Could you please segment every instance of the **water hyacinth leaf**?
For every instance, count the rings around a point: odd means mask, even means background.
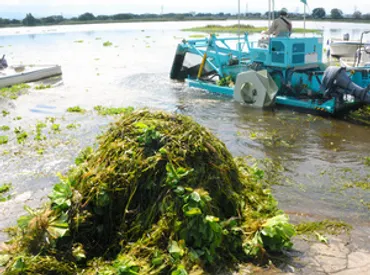
[[[17,222],[21,228],[26,227],[28,227],[28,225],[31,219],[36,215],[36,211],[29,207],[30,206],[25,205],[23,209],[29,213],[29,215],[25,215],[20,217]]]
[[[185,191],[184,187],[180,186],[177,186],[174,191],[175,193],[179,195],[183,195],[185,192]]]
[[[4,184],[0,185],[0,195],[1,193],[5,193],[7,192],[12,188],[12,184],[10,183],[6,183],[8,184]]]
[[[289,218],[285,215],[282,214],[269,219],[262,225],[262,229],[261,231],[263,243],[264,246],[272,251],[279,251],[283,248],[291,248],[293,244],[291,241],[291,237],[292,237],[296,234],[295,231],[294,226],[289,223]]]
[[[68,216],[66,213],[62,213],[62,214],[58,216],[54,216],[49,219],[49,225],[47,229],[49,235],[55,239],[67,235],[68,231],[69,231]]]
[[[79,261],[86,258],[86,253],[83,248],[83,245],[79,243],[80,244],[75,244],[72,249],[72,255],[77,259],[75,260]]]
[[[192,249],[191,249],[189,253],[190,260],[194,262],[198,261],[200,256],[199,255],[196,250]]]
[[[188,273],[183,265],[179,265],[176,269],[177,270],[172,271],[171,275],[188,275]]]
[[[0,145],[7,144],[9,139],[8,136],[0,136]]]
[[[194,192],[190,194],[190,199],[195,202],[200,202],[201,200],[201,198],[199,194],[200,193]]]
[[[77,157],[76,156],[75,163],[77,165],[79,165],[85,162],[93,152],[93,148],[89,146],[87,147],[81,151]]]
[[[212,216],[208,215],[207,215],[205,219],[206,223],[207,221],[210,226],[211,226],[212,230],[216,232],[220,232],[222,229],[221,225],[219,223],[219,218],[217,217]]]
[[[20,272],[18,271],[23,271],[26,266],[23,258],[21,257],[17,259],[13,265],[14,270]]]
[[[114,262],[113,266],[116,270],[116,273],[113,274],[126,275],[138,275],[140,270],[140,266],[139,266],[128,258],[125,258],[125,256],[119,256],[117,260]]]
[[[31,221],[32,217],[31,215],[25,215],[20,217],[19,217],[17,221],[18,226],[22,229],[24,229],[28,228],[29,222]]]
[[[262,251],[261,250],[263,243],[260,232],[256,232],[252,239],[247,240],[243,245],[243,249],[246,255],[251,257],[255,257],[259,255]]]
[[[64,209],[68,208],[71,204],[71,200],[73,193],[70,185],[68,180],[65,181],[55,185],[51,194],[49,194],[49,197],[55,208]]]
[[[11,256],[7,254],[0,254],[0,267],[4,266],[8,263],[11,258]]]
[[[151,260],[153,261],[151,262],[153,266],[158,266],[162,264],[163,262],[163,257],[157,257]]]
[[[140,129],[148,129],[149,128],[147,124],[146,126],[146,124],[141,122],[138,122],[134,124],[134,126]]]
[[[179,246],[179,243],[175,241],[171,241],[170,245],[168,249],[169,253],[176,259],[181,257],[183,256],[185,252],[183,248]]]
[[[185,214],[185,215],[189,217],[200,215],[202,214],[202,213],[201,209],[200,209],[196,207],[195,208],[191,208],[183,213]]]
[[[167,163],[166,168],[167,174],[166,183],[173,187],[178,184],[181,179],[187,176],[191,173],[193,172],[193,168],[188,170],[182,167],[178,167],[176,170],[172,163],[168,162],[170,163]]]
[[[166,156],[164,155],[168,155],[168,153],[166,149],[162,147],[162,148],[159,149],[159,152],[162,154],[160,155]]]

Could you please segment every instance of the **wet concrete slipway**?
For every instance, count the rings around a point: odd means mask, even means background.
[[[66,172],[81,149],[94,144],[96,136],[107,128],[113,117],[101,116],[92,108],[98,105],[110,107],[147,107],[186,114],[208,128],[221,139],[235,156],[251,156],[265,165],[270,172],[273,192],[281,208],[290,214],[292,221],[334,219],[343,220],[354,227],[350,234],[335,236],[326,235],[328,244],[296,237],[293,251],[288,252],[290,258],[276,269],[261,272],[283,272],[303,274],[370,274],[370,191],[351,186],[356,182],[370,182],[370,168],[366,163],[366,158],[370,156],[370,129],[341,119],[325,118],[297,112],[288,109],[264,110],[248,109],[226,97],[210,94],[204,91],[187,88],[184,84],[169,81],[169,72],[177,43],[192,34],[179,31],[186,27],[205,25],[210,22],[142,23],[7,29],[0,30],[0,53],[5,54],[9,64],[61,64],[63,72],[63,77],[44,81],[43,84],[51,84],[51,88],[40,90],[34,88],[41,83],[32,83],[30,89],[15,100],[0,98],[0,110],[10,112],[7,116],[0,115],[0,125],[8,125],[12,130],[0,134],[9,136],[8,144],[0,145],[0,184],[11,182],[13,186],[11,199],[0,203],[0,229],[15,225],[18,217],[25,213],[23,206],[37,207],[47,200],[47,195],[58,181],[57,174]],[[366,25],[324,23],[325,39],[330,35],[340,36],[344,31],[357,36]],[[34,141],[36,124],[41,122],[47,125],[43,130],[46,140]],[[19,144],[13,131],[17,128],[28,133],[28,137],[23,144]],[[88,111],[84,114],[67,113],[66,108],[78,105]],[[248,274],[254,270],[244,267],[239,274]],[[263,21],[249,22],[250,25],[265,25]],[[109,47],[102,46],[105,40],[114,43]],[[52,130],[53,124],[59,124],[59,130]],[[6,240],[6,234],[0,234],[0,241]],[[236,23],[224,21],[220,24]],[[77,128],[66,127],[72,124]]]

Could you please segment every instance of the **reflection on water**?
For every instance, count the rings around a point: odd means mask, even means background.
[[[168,75],[179,37],[188,38],[190,34],[177,30],[184,27],[204,25],[209,22],[163,22],[157,23],[144,23],[30,28],[0,30],[0,51],[7,56],[9,64],[61,64],[63,72],[62,83],[58,78],[51,89],[39,90],[31,89],[29,94],[20,96],[16,101],[0,101],[0,110],[9,110],[10,116],[0,117],[0,125],[9,125],[13,129],[20,126],[31,134],[25,145],[18,145],[10,132],[10,144],[0,146],[0,177],[3,182],[12,182],[14,187],[14,199],[0,205],[0,228],[12,224],[22,211],[23,204],[38,206],[57,180],[56,172],[66,172],[81,148],[94,143],[96,135],[106,128],[111,118],[101,117],[92,111],[84,115],[66,113],[66,108],[78,105],[88,110],[97,105],[146,107],[189,115],[216,134],[236,157],[250,155],[258,159],[268,158],[282,165],[285,178],[284,184],[272,187],[283,209],[345,219],[358,224],[370,218],[369,211],[359,200],[370,202],[370,192],[355,190],[341,190],[341,184],[370,174],[370,168],[363,164],[363,159],[370,155],[370,130],[366,127],[350,124],[344,121],[294,112],[288,109],[263,110],[246,108],[227,97],[210,94],[204,91],[187,88],[184,84],[170,81]],[[62,130],[56,133],[50,130],[51,124],[48,119],[48,138],[42,155],[35,153],[41,148],[31,139],[37,122],[46,121],[47,117],[54,117]],[[334,28],[348,33],[347,28],[352,28],[351,34],[356,35],[366,24],[346,24],[344,29],[341,22],[332,25],[328,22],[319,23],[325,27],[325,37],[334,33]],[[73,123],[80,125],[76,130],[67,130],[66,125]],[[109,47],[102,46],[105,40],[114,43]],[[248,22],[249,24],[262,25],[264,21]],[[307,27],[311,29],[313,23],[307,21]],[[298,28],[302,22],[293,22]],[[236,23],[223,21],[219,24]],[[18,115],[22,120],[13,120]],[[343,169],[352,172],[342,173]]]

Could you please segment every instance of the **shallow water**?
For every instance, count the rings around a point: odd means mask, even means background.
[[[283,167],[283,177],[280,184],[272,187],[282,209],[292,212],[305,213],[322,218],[339,218],[364,228],[369,228],[370,211],[365,204],[370,202],[370,192],[356,188],[343,189],[343,184],[366,178],[369,182],[370,168],[364,164],[364,158],[370,156],[370,128],[331,118],[325,118],[292,111],[288,109],[260,110],[246,108],[226,97],[210,94],[204,91],[186,88],[184,84],[171,81],[168,76],[177,43],[183,38],[188,38],[191,33],[180,32],[181,28],[205,25],[209,23],[231,24],[236,22],[213,22],[179,22],[143,23],[0,29],[0,53],[6,54],[9,64],[50,64],[57,63],[62,65],[63,77],[46,81],[52,84],[52,89],[38,90],[32,88],[16,100],[0,100],[0,111],[7,110],[11,114],[5,117],[0,115],[0,125],[8,125],[13,129],[7,133],[0,131],[0,135],[9,135],[10,140],[7,145],[0,145],[0,183],[12,182],[14,187],[12,200],[0,204],[0,228],[15,224],[17,217],[22,214],[24,205],[37,206],[45,200],[53,185],[58,180],[56,174],[66,172],[81,148],[94,144],[96,136],[104,130],[113,118],[99,116],[92,108],[97,105],[146,107],[189,115],[217,135],[235,156],[251,156],[260,160],[268,158]],[[360,24],[325,23],[320,23],[325,27],[324,38],[349,31],[353,36],[358,35],[368,25]],[[43,131],[48,140],[40,142],[34,141],[35,125],[41,121],[46,122],[47,126]],[[13,131],[16,126],[28,132],[29,136],[24,145],[18,145]],[[85,115],[66,113],[66,108],[77,105],[88,110]],[[52,122],[46,118],[52,116],[62,129],[59,133],[51,130]],[[69,130],[66,125],[73,123],[81,125],[77,129]],[[113,47],[103,47],[104,41],[112,41]],[[248,24],[263,25],[264,21],[248,22]],[[37,152],[44,147],[42,156]],[[306,28],[314,27],[310,21]],[[19,115],[22,120],[14,120]],[[298,26],[303,22],[294,22]]]

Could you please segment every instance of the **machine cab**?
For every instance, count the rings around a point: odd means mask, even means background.
[[[250,57],[253,62],[261,62],[265,66],[280,67],[285,69],[295,67],[309,66],[309,67],[318,65],[322,63],[322,52],[323,50],[321,37],[304,37],[300,38],[284,37],[270,37],[265,43],[257,42],[251,42],[249,46]]]

